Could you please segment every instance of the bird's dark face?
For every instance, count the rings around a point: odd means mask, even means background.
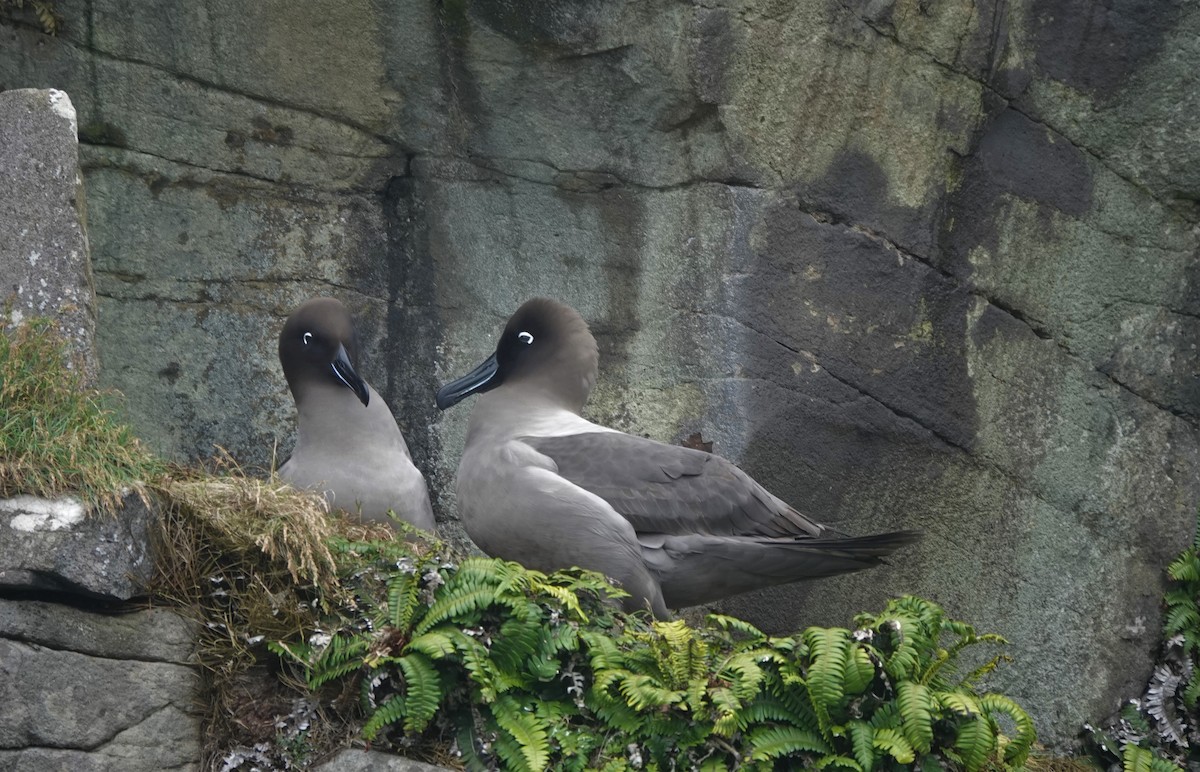
[[[488,391],[506,383],[535,378],[550,380],[558,378],[567,384],[585,384],[589,389],[596,364],[596,345],[584,321],[575,310],[554,300],[535,298],[522,305],[507,322],[493,354],[470,373],[443,386],[436,394],[438,408],[445,410],[470,395]]]
[[[356,349],[353,323],[349,313],[340,302],[332,298],[315,298],[306,302],[287,319],[279,339],[279,357],[290,388],[294,396],[308,384],[326,383],[339,385],[351,390],[364,405],[368,404],[369,392],[365,382],[356,372],[352,358]]]

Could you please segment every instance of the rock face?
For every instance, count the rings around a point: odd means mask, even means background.
[[[116,515],[87,517],[78,501],[68,498],[53,501],[29,496],[0,499],[0,589],[64,592],[102,600],[126,600],[144,594],[154,568],[150,545],[152,514],[136,495],[126,496],[123,508]]]
[[[927,595],[981,628],[1006,634],[1017,662],[994,682],[1028,706],[1045,741],[1058,747],[1143,685],[1158,634],[1162,567],[1190,541],[1200,489],[1200,288],[1200,144],[1196,141],[1200,8],[1184,1],[850,0],[672,0],[343,3],[335,13],[276,0],[175,12],[107,0],[59,2],[67,30],[54,40],[21,26],[0,24],[0,87],[51,86],[69,91],[78,110],[99,304],[102,381],[126,392],[140,435],[179,458],[206,455],[219,443],[248,463],[269,463],[276,439],[289,444],[292,410],[274,352],[283,317],[308,295],[333,292],[360,311],[365,374],[393,406],[449,533],[454,533],[453,476],[469,409],[435,414],[432,389],[491,350],[498,324],[527,296],[550,293],[580,308],[602,343],[602,377],[590,414],[619,428],[671,441],[697,431],[784,499],[850,533],[919,526],[928,537],[884,570],[736,599],[722,606],[772,628],[848,623],[851,614],[904,591]]]
[[[144,593],[153,568],[150,552],[151,514],[137,496],[129,496],[118,514],[86,517],[80,503],[69,498],[53,501],[22,496],[0,501],[0,725],[0,771],[79,770],[83,772],[128,772],[197,769],[200,757],[200,721],[195,703],[199,678],[192,662],[197,630],[174,613],[161,609],[115,614],[119,602]],[[80,363],[94,370],[96,361],[92,321],[91,278],[82,220],[82,201],[73,112],[65,93],[53,91],[0,92],[0,166],[6,183],[0,188],[0,276],[15,282],[11,302],[14,321],[29,313],[56,317],[78,350]]]
[[[8,305],[14,323],[33,315],[56,317],[90,379],[95,379],[98,368],[93,342],[95,321],[95,297],[87,243],[85,210],[78,156],[76,112],[67,94],[58,90],[19,89],[0,92],[0,167],[5,173],[0,191],[0,301]]]
[[[196,629],[171,612],[159,609],[109,617],[83,611],[59,604],[0,599],[0,697],[6,707],[0,714],[0,768],[7,770],[82,770],[86,772],[198,768],[200,726],[194,703],[198,680],[190,661],[195,647]]]

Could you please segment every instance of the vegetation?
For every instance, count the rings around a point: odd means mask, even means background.
[[[605,601],[618,591],[590,572],[538,573],[504,561],[472,557],[457,563],[439,548],[417,557],[402,543],[366,543],[335,540],[335,550],[354,571],[344,579],[357,590],[355,607],[344,610],[340,628],[306,641],[278,641],[271,648],[299,666],[312,690],[335,695],[334,704],[358,704],[365,739],[401,747],[449,744],[468,769],[546,769],[772,769],[778,759],[829,769],[876,770],[907,768],[1019,768],[1035,741],[1032,722],[1021,708],[1002,695],[976,692],[978,680],[1003,660],[994,655],[964,675],[956,672],[965,649],[1004,642],[947,618],[935,604],[909,596],[892,602],[882,614],[857,617],[858,630],[812,628],[792,637],[771,637],[736,619],[713,615],[703,628],[621,614]]]
[[[623,614],[610,600],[621,594],[597,574],[579,571],[542,574],[505,561],[451,554],[444,545],[385,527],[358,524],[329,513],[323,498],[246,474],[226,457],[208,471],[167,466],[147,453],[116,419],[109,397],[86,388],[76,369],[64,369],[65,350],[49,322],[34,321],[0,338],[0,494],[82,491],[88,500],[111,508],[128,488],[159,499],[163,513],[153,600],[177,606],[200,624],[200,661],[209,689],[207,769],[298,768],[356,737],[429,760],[477,769],[772,769],[780,764],[854,770],[1018,768],[1035,742],[1030,717],[1010,699],[980,689],[983,677],[1006,659],[994,650],[1003,640],[951,619],[932,602],[910,597],[894,600],[881,614],[857,616],[854,630],[813,628],[792,636],[771,637],[736,619],[712,615],[702,627]]]
[[[34,318],[0,335],[0,497],[25,493],[51,498],[69,494],[80,496],[89,507],[111,510],[119,506],[124,495],[132,492],[145,496],[150,483],[165,471],[165,465],[141,446],[128,427],[118,419],[114,405],[116,395],[88,388],[82,370],[51,320]]]
[[[1142,698],[1126,702],[1115,721],[1103,729],[1086,725],[1096,754],[1107,763],[1120,763],[1124,770],[1167,772],[1200,765],[1200,592],[1200,537],[1198,533],[1197,541],[1177,557],[1167,568],[1170,583],[1164,598],[1165,609],[1162,651]]]

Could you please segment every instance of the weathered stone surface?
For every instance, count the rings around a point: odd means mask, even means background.
[[[100,316],[102,380],[125,391],[139,431],[167,454],[205,456],[217,442],[248,463],[269,463],[275,439],[286,453],[292,410],[275,358],[275,335],[287,312],[308,295],[333,292],[361,311],[365,372],[391,405],[433,490],[444,531],[457,540],[452,482],[469,409],[435,413],[432,389],[488,352],[500,323],[523,299],[542,292],[572,302],[592,322],[602,349],[602,377],[589,414],[616,427],[670,441],[698,431],[779,495],[847,532],[922,526],[926,541],[882,570],[738,599],[721,606],[777,628],[840,623],[902,591],[932,596],[953,615],[1009,637],[1016,661],[999,684],[1026,702],[1046,743],[1060,746],[1143,684],[1158,631],[1162,566],[1190,541],[1200,489],[1200,329],[1199,126],[1200,8],[1193,3],[960,0],[755,0],[594,2],[351,3],[335,16],[274,0],[253,7],[221,0],[171,17],[123,0],[60,0],[69,27],[58,40],[0,24],[0,85],[67,88],[79,111]]]
[[[79,161],[75,110],[67,94],[58,90],[20,89],[0,92],[0,164],[5,181],[0,190],[0,302],[11,305],[11,322],[16,323],[31,315],[55,317],[90,379],[95,379],[98,368],[94,344],[95,298],[85,225],[85,207]]]
[[[377,770],[384,772],[438,772],[447,768],[380,752],[354,749],[347,749],[340,752],[329,760],[314,766],[313,769],[319,772],[373,772]]]
[[[101,614],[61,604],[30,600],[0,600],[0,637],[54,649],[67,650],[96,657],[189,664],[196,649],[197,631],[194,624],[187,621],[174,612],[164,608]]]
[[[72,593],[103,599],[125,600],[143,593],[153,571],[150,538],[154,515],[139,497],[127,495],[120,511],[114,515],[86,516],[79,501],[69,498],[48,500],[30,496],[0,499],[0,587],[22,590],[41,590]]]
[[[96,615],[61,605],[30,601],[4,601],[0,603],[0,699],[7,708],[0,712],[0,770],[146,770],[198,768],[200,722],[194,704],[199,679],[187,662],[192,650],[193,626],[165,610],[142,611],[123,615]]]

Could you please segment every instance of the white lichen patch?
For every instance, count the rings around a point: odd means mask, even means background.
[[[77,118],[75,109],[67,93],[57,89],[49,89],[49,94],[50,106],[53,112],[69,121],[71,128],[71,133],[73,136],[78,135]]]
[[[0,501],[0,518],[7,514],[11,517],[9,524],[12,529],[27,532],[41,532],[63,530],[82,522],[85,516],[85,511],[81,502],[75,498],[69,497],[54,500],[25,495]]]

